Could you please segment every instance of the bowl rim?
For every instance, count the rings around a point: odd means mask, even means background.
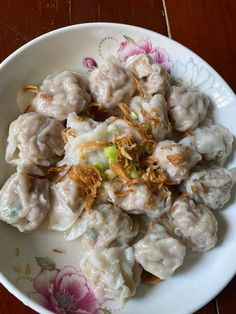
[[[142,27],[126,24],[121,23],[105,22],[91,22],[87,23],[75,24],[56,29],[43,34],[31,40],[20,47],[8,56],[1,62],[0,67],[0,74],[3,69],[19,55],[21,54],[30,47],[37,43],[61,33],[67,32],[71,30],[82,29],[87,29],[97,27],[112,27],[117,29],[126,28],[132,29],[137,32],[142,31],[146,31],[153,34],[154,36],[157,35],[163,39],[167,39],[175,44],[180,46],[190,53],[208,67],[212,72],[223,84],[227,86],[230,92],[232,97],[236,100],[236,96],[233,90],[216,70],[203,59],[193,51],[182,44],[178,42],[173,39],[159,33]],[[12,294],[18,299],[24,303],[25,305],[38,312],[38,313],[47,314],[53,313],[42,306],[35,301],[30,298],[20,290],[4,276],[4,275],[0,270],[0,283]],[[213,293],[207,298],[203,301],[198,303],[198,306],[194,305],[191,310],[191,312],[195,312],[201,308],[216,297],[228,284],[233,278],[236,274],[236,265],[235,270],[231,271],[225,279],[220,289]]]

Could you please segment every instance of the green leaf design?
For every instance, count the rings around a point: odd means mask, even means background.
[[[130,37],[126,35],[123,35],[124,38],[128,41],[135,44],[135,41]]]
[[[37,263],[42,269],[46,269],[51,271],[55,269],[56,267],[56,263],[51,258],[47,257],[35,257],[35,259]]]

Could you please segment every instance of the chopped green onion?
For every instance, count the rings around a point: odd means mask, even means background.
[[[92,165],[96,167],[100,172],[103,172],[104,171],[104,167],[102,163],[100,162],[93,162]]]
[[[144,151],[149,154],[153,153],[152,152],[152,147],[153,149],[152,143],[148,142],[147,141],[144,145]]]
[[[130,177],[134,179],[138,177],[139,177],[140,173],[138,172],[140,171],[134,170],[130,172]]]
[[[111,163],[117,162],[116,161],[118,155],[118,152],[116,146],[114,145],[110,145],[112,146],[105,147],[103,150],[104,155],[108,158],[109,165]]]
[[[117,159],[115,158],[108,158],[108,162],[109,164],[116,163]]]
[[[129,177],[131,177],[133,179],[138,178],[140,176],[140,172],[135,168],[137,167],[133,167],[133,169],[131,169],[128,173]]]
[[[130,114],[130,117],[134,120],[138,120],[138,116],[133,110]]]
[[[105,174],[108,180],[114,180],[112,179],[116,178],[117,175],[110,169],[107,169],[105,172]]]

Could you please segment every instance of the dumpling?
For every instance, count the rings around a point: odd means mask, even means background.
[[[185,246],[176,239],[170,236],[166,231],[164,227],[158,224],[156,224],[151,227],[151,229],[146,235],[133,246],[135,258],[138,263],[148,272],[163,280],[168,278],[173,275],[176,269],[182,265],[185,256],[186,250]]]
[[[174,141],[170,140],[165,140],[158,143],[152,155],[153,160],[156,160],[160,168],[166,172],[169,178],[173,184],[179,184],[182,180],[186,179],[188,175],[191,168],[198,163],[201,159],[201,155],[197,153],[194,149],[189,148],[179,143],[175,143]]]
[[[140,280],[141,270],[135,261],[133,251],[131,247],[125,249],[118,247],[103,249],[104,250],[96,249],[89,250],[85,253],[80,263],[81,268],[83,272],[94,292],[96,297],[100,300],[109,299],[114,299],[123,303],[135,294],[137,286]]]
[[[71,227],[75,223],[82,212],[84,208],[83,202],[86,195],[85,190],[81,187],[73,180],[67,177],[59,182],[51,186],[51,194],[52,208],[49,217],[49,229],[59,231],[65,231]]]
[[[54,118],[61,121],[66,120],[69,113],[74,112],[80,113],[81,111],[85,110],[87,106],[90,101],[90,96],[86,90],[81,78],[76,74],[70,71],[65,71],[58,74],[51,75],[46,78],[43,82],[36,97],[34,98],[33,102],[33,106],[36,111],[47,116]]]
[[[165,94],[169,86],[167,78],[165,69],[159,64],[155,63],[151,57],[142,53],[138,55],[129,58],[126,64],[126,68],[135,74],[135,75],[139,80],[141,86],[146,94],[153,94],[158,93]]]
[[[6,150],[6,161],[9,163],[18,164],[24,160],[28,160],[40,166],[49,166],[56,163],[63,154],[64,152],[64,143],[61,134],[64,127],[60,122],[35,112],[30,112],[19,116],[18,119],[12,122],[9,129],[9,133],[7,141],[8,142]]]
[[[82,134],[90,131],[95,128],[99,125],[99,122],[92,120],[94,119],[82,117],[77,115],[76,112],[73,112],[68,115],[67,120],[66,126],[68,130],[72,130],[71,136],[69,131],[68,138],[70,141],[71,137],[82,135]]]
[[[100,248],[108,247],[110,245],[117,245],[121,244],[128,243],[137,235],[138,231],[138,226],[137,221],[133,222],[132,218],[125,213],[124,213],[117,207],[115,207],[110,204],[101,204],[94,207],[91,213],[86,211],[81,215],[77,221],[67,233],[65,240],[73,240],[82,237],[83,242],[85,247]]]
[[[199,154],[201,154],[203,159],[210,162],[214,162],[221,166],[223,165],[226,159],[230,155],[232,148],[233,140],[233,136],[228,129],[219,124],[214,124],[210,119],[206,119],[199,127],[192,131],[190,135],[183,139],[180,143],[187,146],[193,146],[197,150]]]
[[[158,192],[154,194],[143,182],[132,184],[126,185],[125,182],[120,181],[115,183],[113,182],[104,182],[104,188],[106,193],[109,201],[118,206],[129,213],[136,214],[146,214],[150,216],[156,218],[160,216],[171,208],[172,203],[172,199],[171,194],[167,189],[163,188]]]
[[[105,122],[103,123],[99,123],[89,118],[78,118],[77,122],[74,113],[69,115],[67,123],[66,141],[65,150],[65,155],[64,159],[59,164],[66,164],[70,165],[82,163],[101,163],[106,169],[108,162],[103,152],[104,147],[109,146],[109,141],[108,126]]]
[[[168,119],[167,108],[167,104],[164,97],[160,93],[152,97],[150,101],[142,100],[141,97],[137,96],[131,99],[130,108],[131,112],[135,114],[139,123],[147,123],[147,122],[151,123],[152,134],[157,141],[163,140],[170,131],[170,124]]]
[[[37,166],[25,164],[18,167],[18,171],[10,177],[5,183],[0,192],[0,219],[16,228],[21,232],[28,232],[37,229],[44,220],[50,209],[49,183],[48,179],[44,178],[44,174]],[[36,178],[41,176],[43,178]]]
[[[217,239],[217,229],[218,225],[216,220],[212,212],[204,205],[200,204],[196,204],[193,200],[186,198],[180,198],[175,201],[170,211],[160,219],[166,228],[176,236],[188,247],[197,252],[203,252],[208,250],[212,248],[216,245]]]
[[[170,90],[168,100],[168,104],[170,117],[173,123],[173,127],[177,130],[182,132],[196,128],[198,125],[206,116],[209,105],[209,100],[207,96],[199,92],[189,91],[184,87],[173,86]]]
[[[231,171],[227,169],[214,166],[213,168],[207,169],[201,168],[196,170],[184,181],[183,186],[184,189],[188,194],[195,202],[204,204],[210,208],[215,210],[220,209],[229,201],[232,187],[234,183],[235,178],[233,178]]]
[[[135,91],[136,87],[135,82],[129,72],[115,61],[111,58],[107,60],[97,68],[92,71],[89,80],[89,84],[90,90],[94,100],[100,105],[100,108],[105,108],[110,109],[115,107],[118,102],[125,101],[129,101]]]
[[[107,130],[109,134],[108,137],[111,142],[113,142],[116,136],[132,136],[136,142],[136,143],[140,144],[143,140],[143,137],[141,133],[138,129],[133,128],[123,119],[122,118],[110,117],[105,121],[108,126],[108,128]]]

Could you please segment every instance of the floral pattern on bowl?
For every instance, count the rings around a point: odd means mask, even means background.
[[[153,47],[152,43],[149,37],[147,37],[141,41],[137,43],[131,37],[124,35],[125,41],[120,42],[119,48],[117,52],[117,56],[120,61],[122,62],[126,62],[130,57],[138,55],[142,53],[143,53],[150,56],[154,61],[155,62],[161,64],[166,70],[169,73],[172,66],[173,66],[173,62],[170,59],[168,54],[165,50],[165,49],[158,47]],[[83,66],[90,70],[91,70],[97,67],[97,63],[94,58],[89,57],[85,57],[83,61]]]
[[[173,64],[170,59],[168,53],[163,49],[159,47],[153,47],[152,43],[149,37],[146,38],[138,43],[137,43],[131,38],[127,36],[124,36],[126,40],[126,41],[121,42],[120,45],[119,49],[117,53],[120,61],[123,62],[127,61],[127,59],[133,56],[138,55],[142,53],[149,55],[155,62],[161,64],[169,73],[171,66],[172,68]]]
[[[19,267],[13,266],[13,270],[21,275],[18,280],[28,281],[29,285],[36,291],[28,292],[29,297],[37,302],[50,311],[57,314],[100,314],[104,313],[108,314],[112,313],[102,305],[96,298],[94,294],[89,287],[86,279],[81,272],[77,270],[72,266],[65,266],[59,269],[53,259],[49,257],[34,257],[40,269],[39,273],[34,277],[31,273],[31,268],[29,264],[26,264],[25,271],[19,270]]]
[[[85,277],[73,267],[69,266],[66,266],[61,269],[57,269],[54,261],[49,258],[35,258],[41,269],[38,275],[34,278],[33,283],[34,287],[37,292],[35,296],[38,300],[41,299],[41,304],[46,308],[50,310],[54,313],[63,314],[80,314],[85,313],[98,314],[100,313],[98,300],[95,297],[93,293],[89,288]]]

